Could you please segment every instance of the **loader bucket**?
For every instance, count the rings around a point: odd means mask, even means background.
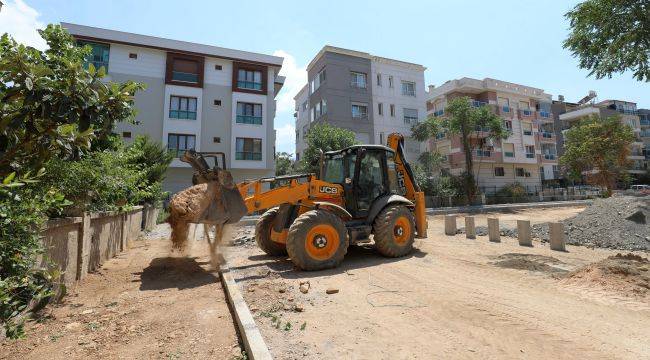
[[[218,180],[209,182],[209,186],[215,186],[214,199],[206,209],[201,218],[202,222],[213,224],[230,224],[238,222],[248,211],[245,203],[239,191],[233,181],[232,176],[227,170],[219,170],[218,175]]]

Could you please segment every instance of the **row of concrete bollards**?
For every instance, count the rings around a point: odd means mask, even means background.
[[[564,227],[563,223],[549,223],[550,249],[560,251],[566,251],[566,245]],[[524,246],[532,246],[532,234],[531,225],[529,220],[517,220],[517,230],[519,245]],[[488,228],[488,237],[490,242],[500,242],[500,230],[498,218],[487,218]],[[476,239],[476,233],[475,220],[473,216],[465,216],[465,230],[466,238],[471,239]],[[452,236],[457,234],[456,215],[445,215],[445,234]]]

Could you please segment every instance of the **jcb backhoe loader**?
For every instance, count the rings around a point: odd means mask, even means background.
[[[425,213],[424,194],[420,190],[404,155],[402,134],[392,133],[388,138],[388,146],[378,145],[358,145],[322,154],[320,161],[320,174],[292,175],[249,180],[223,187],[220,195],[206,211],[204,218],[217,219],[223,223],[236,223],[247,213],[265,211],[256,224],[256,242],[266,254],[279,256],[288,254],[295,265],[304,270],[316,270],[335,267],[342,261],[350,244],[367,240],[373,235],[376,248],[383,256],[398,257],[411,253],[415,236],[426,238],[427,224]],[[225,155],[221,153],[200,153],[190,150],[185,153],[181,160],[191,164],[195,171],[193,183],[217,182],[219,178],[232,178],[229,173],[225,177]],[[275,183],[275,187],[269,190],[263,190],[264,183]],[[206,158],[213,158],[216,166],[209,168]]]

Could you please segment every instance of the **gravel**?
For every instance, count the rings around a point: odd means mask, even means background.
[[[583,211],[575,216],[564,220],[566,238],[568,244],[625,250],[650,250],[650,196],[641,197],[633,196],[617,196],[606,199],[597,199]],[[548,243],[549,237],[548,223],[533,224],[531,231],[533,237]],[[518,233],[516,228],[500,227],[501,236],[517,238]],[[477,236],[487,236],[488,230],[486,226],[476,226]],[[465,228],[460,228],[457,233],[465,233]]]

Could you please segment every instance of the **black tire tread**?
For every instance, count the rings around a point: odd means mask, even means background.
[[[402,257],[407,255],[412,252],[415,235],[415,221],[413,213],[407,207],[399,205],[394,205],[387,207],[378,214],[374,221],[373,226],[375,247],[380,254],[387,257]],[[393,234],[394,222],[397,218],[403,215],[410,219],[411,227],[411,236],[405,246],[400,246],[395,243]]]
[[[299,216],[290,227],[287,242],[287,251],[291,260],[300,269],[309,271],[320,270],[337,267],[343,260],[348,250],[349,242],[345,225],[339,217],[328,211],[320,209],[308,211]],[[333,257],[327,260],[323,261],[313,259],[306,253],[304,245],[305,238],[309,230],[314,226],[322,223],[329,223],[338,229],[340,240],[340,245]]]
[[[280,208],[275,207],[268,210],[262,215],[256,224],[255,231],[255,237],[258,247],[267,254],[273,256],[285,256],[287,252],[285,245],[271,240],[270,235],[270,229],[273,225],[273,222]]]

